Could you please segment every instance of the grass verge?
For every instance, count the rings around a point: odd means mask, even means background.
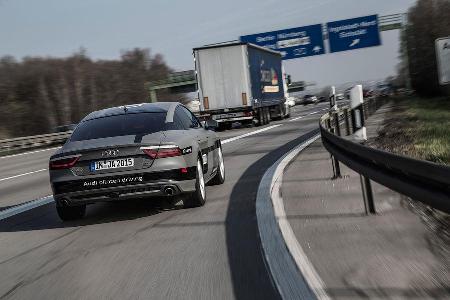
[[[385,120],[383,128],[380,132],[376,142],[382,148],[392,152],[430,161],[442,164],[450,164],[450,99],[446,98],[430,98],[411,97],[405,98],[395,99],[395,107]]]

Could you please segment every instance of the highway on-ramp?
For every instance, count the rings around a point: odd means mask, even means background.
[[[193,209],[183,209],[179,206],[171,207],[160,201],[135,201],[93,205],[88,207],[87,216],[84,220],[64,223],[57,217],[53,203],[34,208],[0,221],[0,299],[233,299],[277,299],[279,295],[264,261],[259,239],[255,209],[255,199],[259,183],[266,170],[284,154],[311,136],[318,127],[318,119],[327,107],[326,103],[303,107],[296,106],[290,119],[276,121],[264,127],[235,129],[219,133],[223,142],[226,171],[226,181],[223,185],[207,187],[207,202],[205,206]],[[48,150],[15,156],[0,158],[0,210],[51,194],[48,182],[47,160],[54,150]]]

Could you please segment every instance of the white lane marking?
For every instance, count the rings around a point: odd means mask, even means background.
[[[304,118],[303,117],[305,116],[301,116],[294,118],[288,121],[291,122]]]
[[[279,125],[274,125],[258,130],[254,131],[238,136],[224,140],[220,143],[224,144],[232,142],[246,137],[260,133],[277,127],[282,126],[282,124],[277,124]]]
[[[16,178],[28,175],[34,174],[40,172],[47,171],[47,169],[42,169],[34,171],[33,171],[21,174],[8,177],[4,178],[2,178],[1,177],[0,182]]]
[[[4,156],[0,156],[0,159],[2,159],[14,157],[26,155],[30,154],[34,154],[36,153],[48,151],[58,149],[61,147],[53,147],[55,148],[51,148],[39,150],[28,152],[21,153],[12,155]]]
[[[294,118],[288,121],[291,122],[292,122],[303,118],[309,115],[311,115],[321,112],[319,111],[314,111],[316,112],[312,112],[306,115],[301,116]]]
[[[2,220],[13,216],[40,206],[50,203],[54,201],[53,196],[54,195],[50,195],[43,198],[38,199],[22,204],[0,211],[0,220]]]
[[[294,158],[303,150],[319,138],[320,138],[320,134],[318,134],[293,150],[279,163],[272,179],[271,190],[271,197],[275,216],[287,247],[308,284],[319,300],[320,299],[329,299],[329,297],[325,291],[325,285],[312,264],[309,260],[301,246],[296,238],[291,226],[286,217],[286,213],[284,207],[284,203],[280,192],[282,185],[283,174],[285,169]]]

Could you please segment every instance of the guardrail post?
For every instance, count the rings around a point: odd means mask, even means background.
[[[337,160],[335,156],[331,156],[332,160],[333,172],[333,179],[340,178],[342,177],[340,169],[340,165],[338,160]],[[339,116],[337,112],[332,113],[334,126],[333,132],[334,134],[340,136]]]
[[[370,179],[362,175],[360,175],[361,184],[363,197],[365,212],[367,215],[372,214],[376,214],[376,212],[373,195]]]
[[[337,112],[333,113],[333,114],[335,133],[334,131],[335,135],[340,136],[341,136],[339,120],[339,114]]]
[[[326,121],[327,129],[331,131],[332,131],[331,123],[330,118],[327,118]]]
[[[349,117],[349,113],[348,108],[345,108],[344,111],[344,117],[345,121],[346,133],[347,136],[351,134],[350,129]]]

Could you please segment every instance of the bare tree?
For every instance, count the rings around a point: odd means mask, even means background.
[[[402,61],[398,69],[400,80],[406,76],[407,65],[409,67],[409,71],[413,88],[419,93],[423,95],[437,95],[442,91],[438,83],[437,66],[435,50],[435,39],[450,35],[450,0],[418,0],[415,6],[410,9],[408,13],[408,22],[405,30],[401,38],[401,48],[400,53]]]
[[[91,111],[108,107],[139,102],[145,102],[148,98],[146,84],[149,80],[165,79],[170,71],[161,55],[151,56],[149,49],[135,49],[123,52],[120,60],[92,61],[86,54],[84,49],[65,59],[28,57],[19,62],[12,57],[8,56],[0,58],[0,108],[3,112],[7,112],[4,117],[0,119],[0,138],[15,136],[38,134],[52,131],[56,126],[79,122],[82,117]]]

